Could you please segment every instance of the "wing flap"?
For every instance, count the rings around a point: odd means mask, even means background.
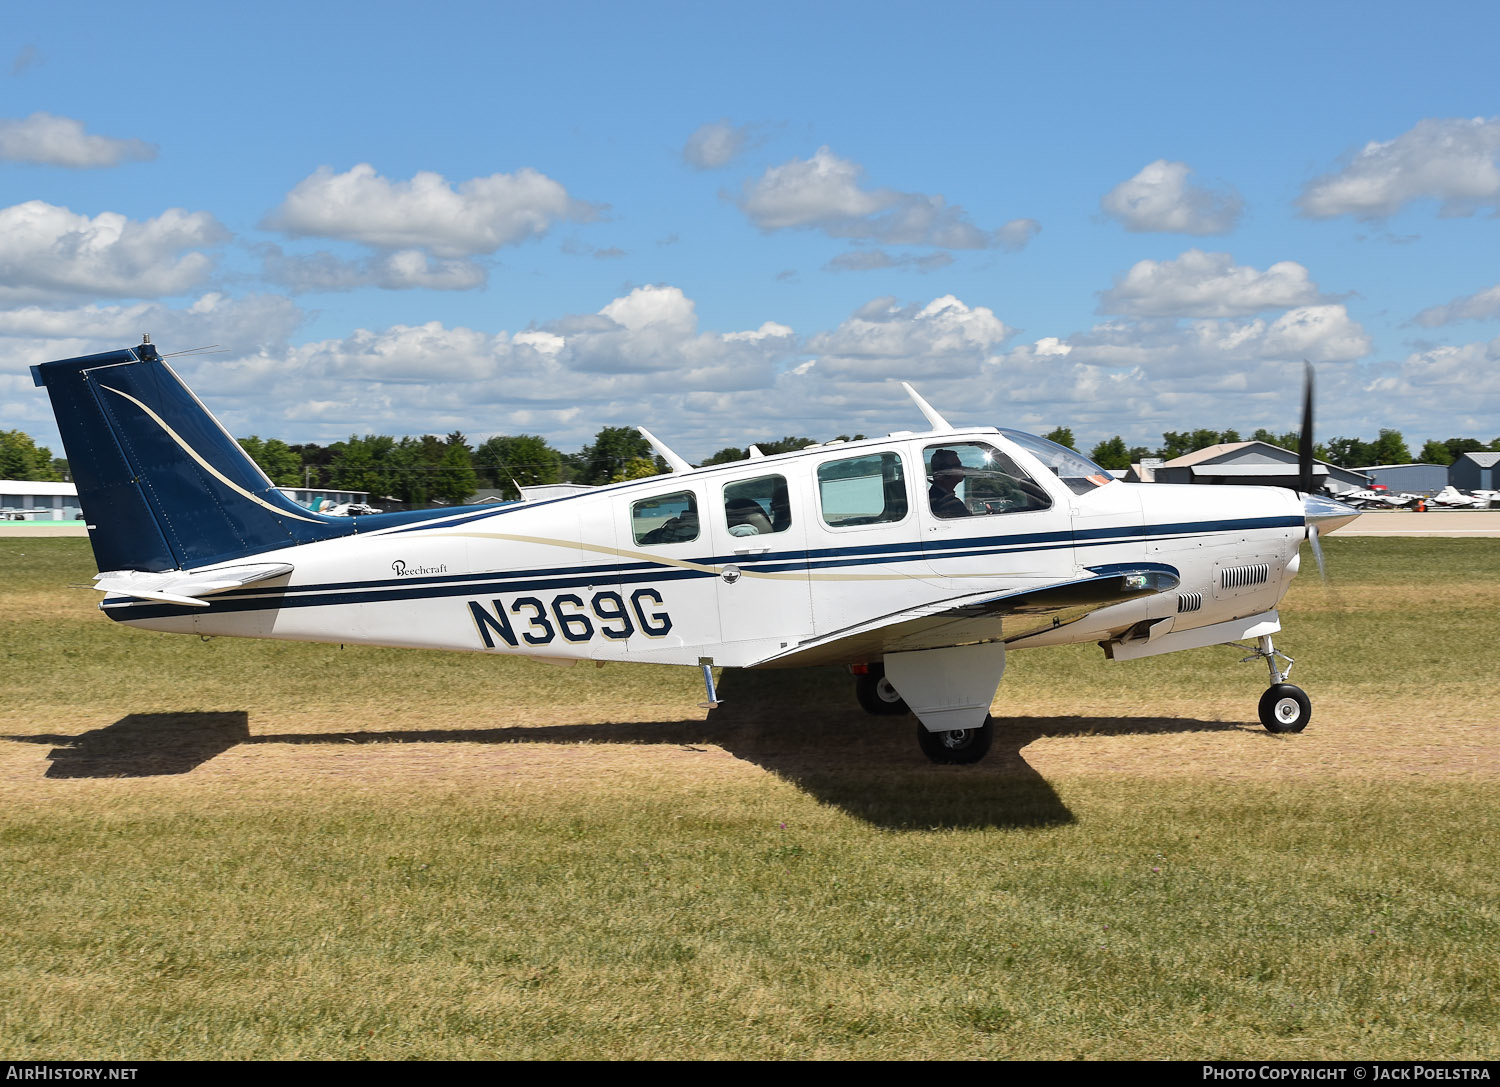
[[[892,613],[805,641],[755,662],[751,667],[798,667],[823,664],[868,662],[886,654],[995,641],[1012,641],[1044,630],[1072,623],[1103,608],[1178,588],[1177,572],[1168,567],[1143,565],[1138,567],[1113,567],[1074,581],[1004,593],[983,593],[951,598]]]

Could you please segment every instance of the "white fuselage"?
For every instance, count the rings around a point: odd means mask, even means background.
[[[1087,578],[1108,567],[1165,566],[1180,579],[1179,589],[1106,607],[1077,621],[1033,634],[1001,623],[996,635],[1016,647],[1108,640],[1149,622],[1155,637],[1271,612],[1295,574],[1305,524],[1299,496],[1277,488],[1108,483],[1076,493],[1028,452],[988,427],[838,444],[603,487],[565,498],[512,505],[258,554],[255,562],[291,564],[294,571],[277,579],[207,597],[208,607],[190,608],[110,596],[102,606],[120,622],[167,631],[532,655],[551,660],[588,660],[751,666],[810,639],[901,611],[971,593],[1019,591]],[[934,446],[987,442],[1029,473],[1039,491],[1018,509],[940,518],[929,500],[929,464]],[[882,467],[887,477],[857,475],[867,463]],[[735,495],[773,495],[757,503]]]

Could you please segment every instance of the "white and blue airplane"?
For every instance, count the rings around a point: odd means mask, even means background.
[[[1308,696],[1287,681],[1292,661],[1274,648],[1279,603],[1298,569],[1300,543],[1351,521],[1358,511],[1320,496],[1264,487],[1142,485],[1121,482],[1071,449],[1010,429],[953,426],[906,385],[930,429],[820,446],[695,469],[643,429],[672,472],[548,499],[494,505],[335,517],[304,510],[280,492],[147,342],[138,347],[33,366],[53,405],[97,560],[102,610],[115,622],[169,632],[517,654],[557,663],[632,661],[701,667],[710,705],[717,705],[712,669],[848,665],[862,706],[873,713],[914,713],[921,750],[937,763],[974,763],[988,750],[994,728],[989,712],[1011,650],[1096,641],[1115,662],[1210,645],[1239,644],[1270,669],[1258,716],[1271,732],[1300,732],[1311,717]],[[1303,418],[1303,492],[1311,492],[1311,371]]]

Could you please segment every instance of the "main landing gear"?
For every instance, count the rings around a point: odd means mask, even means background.
[[[1267,730],[1274,733],[1300,733],[1310,721],[1311,711],[1310,699],[1301,688],[1285,682],[1289,676],[1294,659],[1274,649],[1270,634],[1257,638],[1257,646],[1241,663],[1264,658],[1269,669],[1271,684],[1261,697],[1258,707],[1259,720]],[[1285,669],[1278,667],[1278,661],[1285,661]],[[1240,644],[1239,648],[1251,648]]]
[[[977,727],[933,732],[919,721],[917,725],[918,746],[928,759],[937,764],[971,764],[980,761],[988,751],[992,743],[994,731],[994,720],[987,715],[982,725]],[[861,708],[875,716],[904,715],[911,712],[907,703],[886,676],[883,662],[853,666],[856,696]]]
[[[982,759],[991,746],[994,732],[994,719],[987,715],[982,727],[934,732],[929,730],[919,721],[917,727],[918,744],[922,751],[932,762],[940,764],[972,764]]]

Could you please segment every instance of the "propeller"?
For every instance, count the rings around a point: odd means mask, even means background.
[[[1325,562],[1319,538],[1322,531],[1332,531],[1354,519],[1360,512],[1352,507],[1321,494],[1314,493],[1314,378],[1311,363],[1305,360],[1302,420],[1298,446],[1298,489],[1303,499],[1307,535],[1320,576],[1325,585],[1328,581]]]
[[[1314,446],[1313,427],[1314,405],[1314,380],[1313,369],[1309,361],[1304,360],[1304,381],[1302,418],[1299,438],[1298,457],[1299,474],[1298,479],[1298,491],[1306,496],[1313,492],[1314,466]]]

